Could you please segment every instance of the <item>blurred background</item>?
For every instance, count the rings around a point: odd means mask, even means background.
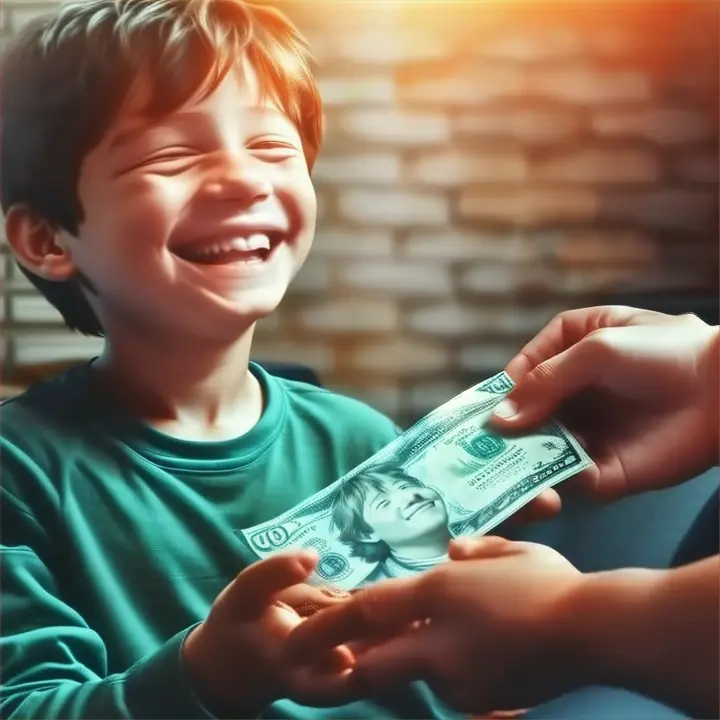
[[[596,303],[626,303],[674,313],[691,312],[718,324],[718,231],[720,3],[707,0],[616,2],[457,2],[330,1],[271,2],[295,20],[314,48],[326,111],[326,141],[314,174],[321,209],[314,251],[278,312],[262,324],[257,336],[255,359],[308,364],[332,388],[360,398],[406,424],[467,386],[499,370],[556,312]],[[98,352],[101,342],[65,331],[58,315],[15,269],[3,242],[0,256],[3,287],[2,371],[5,395]],[[5,0],[0,9],[0,44],[54,0]]]

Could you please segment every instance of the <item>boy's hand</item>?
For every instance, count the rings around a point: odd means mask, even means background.
[[[302,615],[344,601],[342,594],[334,596],[304,583],[316,564],[317,558],[307,552],[277,555],[258,562],[242,572],[218,596],[205,622],[192,631],[184,643],[183,660],[190,680],[201,699],[213,710],[249,718],[258,717],[269,704],[280,698],[288,698],[303,704],[318,706],[338,705],[350,701],[348,675],[354,658],[345,646],[320,653],[314,663],[293,663],[285,658],[284,647],[286,638],[304,619]]]

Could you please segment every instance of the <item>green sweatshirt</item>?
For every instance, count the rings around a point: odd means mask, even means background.
[[[189,629],[204,619],[215,597],[241,569],[257,559],[246,556],[237,531],[276,516],[326,486],[392,440],[398,429],[386,418],[361,403],[312,386],[271,377],[257,366],[251,368],[262,383],[267,406],[259,423],[243,437],[223,442],[190,442],[172,438],[122,416],[91,389],[89,363],[2,405],[1,587],[2,718],[58,718],[212,718],[195,696],[184,675],[180,647]],[[326,710],[304,708],[284,699],[270,707],[264,718],[334,718],[433,717],[424,686],[399,688],[396,697]]]

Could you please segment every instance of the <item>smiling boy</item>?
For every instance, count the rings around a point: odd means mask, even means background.
[[[283,640],[302,619],[292,611],[313,589],[303,584],[314,560],[272,558],[240,572],[249,562],[235,533],[277,515],[336,480],[397,436],[393,422],[360,403],[314,387],[273,378],[249,360],[254,324],[274,310],[309,252],[315,227],[316,203],[310,174],[321,140],[321,106],[304,41],[282,14],[236,0],[76,0],[24,28],[3,59],[1,162],[1,199],[8,241],[22,270],[75,330],[106,338],[101,356],[4,404],[2,411],[2,716],[11,718],[351,717],[428,717],[434,713],[420,688],[401,688],[390,698],[366,701],[345,695],[333,681],[336,664],[314,676],[284,660]]]

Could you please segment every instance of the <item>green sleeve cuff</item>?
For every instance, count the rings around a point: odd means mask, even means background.
[[[182,647],[193,626],[172,637],[159,651],[135,664],[126,674],[125,685],[127,704],[134,718],[152,718],[156,720],[218,720],[204,706],[193,691],[184,669],[182,658]]]

